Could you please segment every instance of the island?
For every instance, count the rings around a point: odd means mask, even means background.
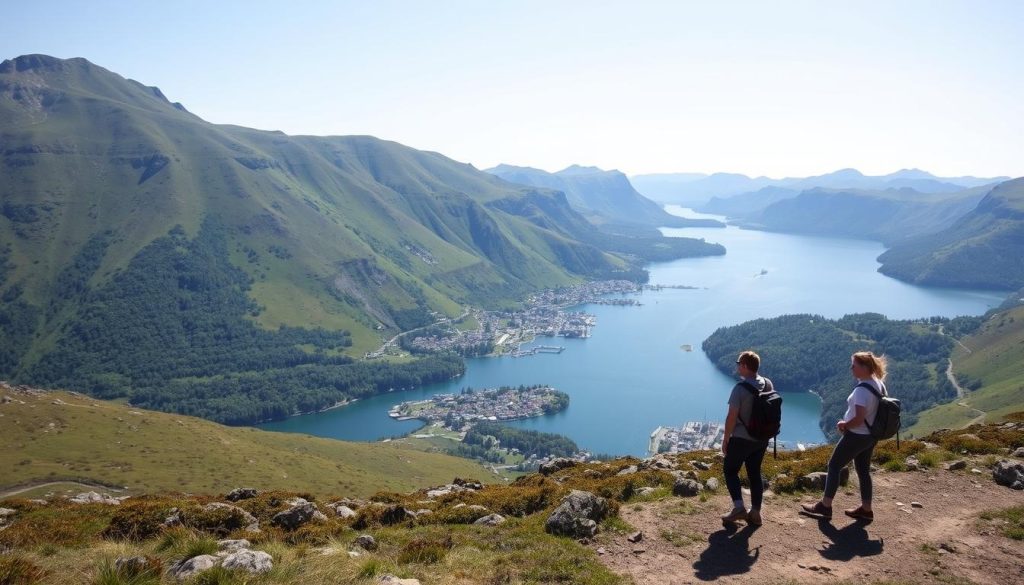
[[[476,422],[491,422],[516,420],[550,414],[568,408],[569,396],[547,385],[536,385],[478,390],[466,388],[459,393],[438,394],[426,400],[402,402],[391,409],[388,415],[398,420],[420,419],[428,423],[439,424],[454,431],[466,431]]]

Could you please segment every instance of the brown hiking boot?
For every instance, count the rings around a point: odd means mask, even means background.
[[[747,521],[748,525],[753,526],[762,526],[762,520],[761,513],[759,509],[750,509],[747,514]]]
[[[824,505],[819,501],[813,505],[803,504],[801,505],[802,513],[817,518],[828,520],[832,519],[832,508]]]
[[[722,515],[721,519],[724,526],[734,524],[739,521],[749,521],[748,514],[744,508],[734,508],[730,513]]]
[[[873,521],[873,512],[864,510],[863,507],[858,507],[853,509],[844,510],[844,513],[849,517],[858,520],[862,520],[868,522]]]

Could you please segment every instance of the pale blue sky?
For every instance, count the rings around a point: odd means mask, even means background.
[[[368,134],[443,153],[482,168],[503,162],[555,170],[576,162],[627,172],[730,171],[777,176],[816,174],[850,166],[875,175],[913,166],[947,175],[1024,175],[1024,1],[605,2],[382,2],[181,2],[15,2],[0,0],[0,58],[32,53],[85,58],[125,76],[156,86],[206,120],[302,134]]]

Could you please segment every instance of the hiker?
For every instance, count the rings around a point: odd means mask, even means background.
[[[824,494],[820,501],[812,505],[803,504],[802,509],[806,514],[825,519],[831,519],[833,499],[838,489],[841,470],[853,460],[860,486],[861,506],[843,511],[847,516],[860,520],[873,521],[872,500],[872,481],[870,473],[870,464],[874,448],[878,441],[868,427],[874,424],[882,396],[888,396],[884,381],[887,363],[884,357],[875,355],[871,352],[856,352],[851,357],[851,370],[858,383],[847,399],[848,407],[843,417],[837,424],[837,429],[842,436],[836,445],[828,464]]]
[[[758,354],[752,351],[741,352],[736,361],[736,373],[741,379],[733,388],[728,401],[728,409],[721,448],[724,456],[724,479],[733,503],[732,511],[721,516],[723,525],[728,526],[742,520],[752,527],[762,525],[761,509],[764,489],[761,468],[769,443],[769,439],[777,435],[781,418],[781,397],[774,391],[773,384],[768,378],[758,375],[761,360]],[[746,467],[751,493],[751,507],[748,511],[744,506],[739,471],[742,466]]]

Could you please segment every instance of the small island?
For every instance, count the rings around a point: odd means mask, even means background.
[[[467,388],[456,394],[440,394],[423,401],[409,401],[398,404],[391,409],[389,416],[398,420],[420,419],[429,423],[438,423],[449,429],[459,431],[477,421],[507,421],[539,416],[564,410],[568,406],[569,396],[547,385],[537,385],[478,390]]]

